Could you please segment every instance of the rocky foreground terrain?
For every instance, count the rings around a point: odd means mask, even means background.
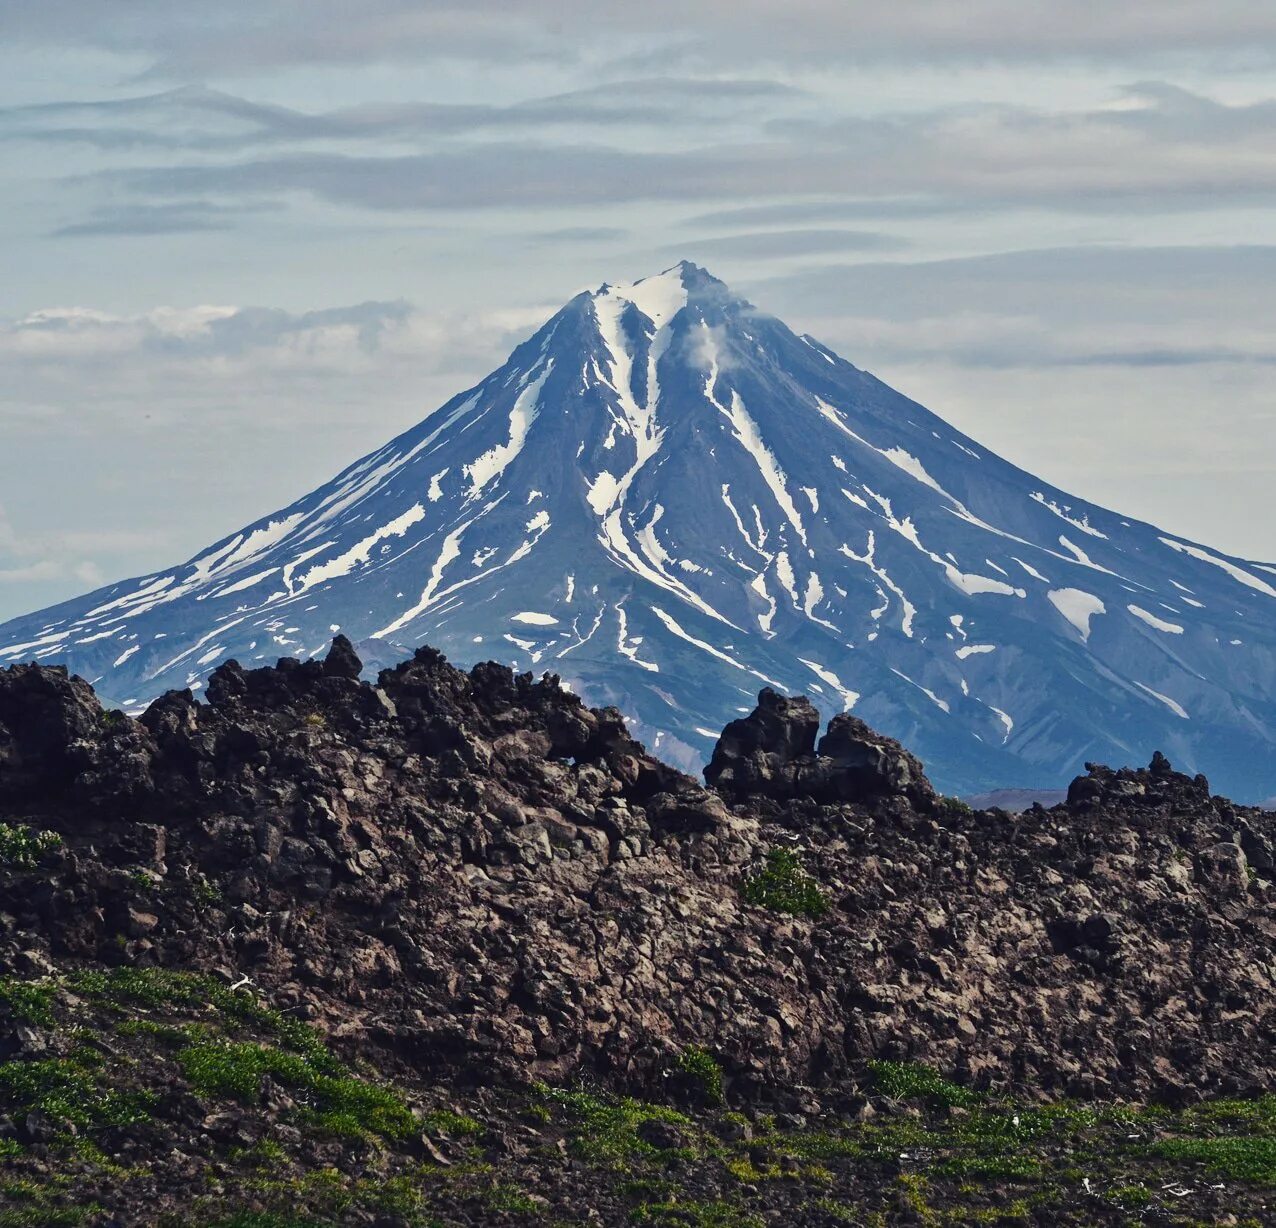
[[[326,660],[214,672],[204,704],[172,691],[136,720],[103,709],[84,680],[34,665],[0,670],[0,1225],[214,1225],[264,1228],[316,1224],[1270,1224],[1276,1180],[1275,816],[1229,803],[1158,756],[1144,770],[1090,768],[1058,806],[1013,815],[936,796],[916,758],[849,715],[824,730],[809,703],[764,691],[753,714],[726,727],[702,785],[646,754],[615,710],[592,711],[557,683],[486,664],[462,673],[429,648],[367,685],[352,645],[338,636]]]

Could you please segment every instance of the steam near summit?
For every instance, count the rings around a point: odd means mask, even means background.
[[[190,561],[0,625],[0,661],[63,662],[131,712],[169,688],[199,688],[221,660],[246,663],[325,654],[335,630],[360,642],[383,640],[386,661],[429,642],[463,665],[490,658],[560,675],[592,703],[615,703],[659,754],[690,767],[706,759],[725,720],[751,709],[760,686],[810,693],[828,714],[848,709],[917,750],[946,792],[1056,784],[1091,759],[1143,762],[1155,747],[1242,798],[1276,794],[1276,769],[1267,753],[1276,733],[1276,567],[1234,558],[1078,500],[1018,469],[862,370],[744,301],[704,270],[686,262],[653,277],[576,296],[488,377],[299,501],[218,541]]]

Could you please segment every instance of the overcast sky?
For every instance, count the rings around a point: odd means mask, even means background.
[[[1276,7],[1268,1],[878,0],[648,0],[636,5],[563,0],[224,0],[213,6],[165,0],[0,0],[0,619],[172,562],[318,484],[478,379],[573,292],[694,259],[800,331],[808,331],[1009,458],[1069,491],[1245,557],[1276,560],[1276,335]]]

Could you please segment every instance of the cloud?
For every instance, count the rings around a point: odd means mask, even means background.
[[[244,215],[254,215],[280,207],[266,204],[224,205],[206,201],[160,204],[133,204],[106,206],[95,209],[88,219],[56,228],[50,232],[51,237],[145,236],[229,230],[234,228],[235,221]]]
[[[712,119],[738,126],[756,117],[760,110],[803,98],[805,92],[783,82],[760,79],[661,77],[621,81],[503,104],[411,101],[361,104],[314,112],[268,103],[197,85],[119,99],[69,100],[0,109],[0,140],[89,145],[115,152],[148,147],[211,153],[284,145],[293,146],[336,141],[354,144],[391,140],[423,143],[435,139],[509,132],[657,127],[662,130],[690,127]]]
[[[163,356],[197,361],[235,357],[251,350],[278,350],[298,345],[312,358],[327,349],[338,351],[352,345],[363,351],[377,350],[384,333],[404,324],[413,313],[407,302],[368,302],[291,314],[283,309],[205,305],[186,308],[163,307],[128,317],[83,307],[41,309],[0,326],[0,353],[15,361],[61,361],[127,354]]]
[[[1204,341],[1246,349],[1268,350],[1272,287],[1276,282],[1276,246],[1143,246],[1091,245],[1027,250],[953,259],[863,263],[784,273],[755,284],[756,295],[784,317],[788,313],[841,318],[869,301],[875,318],[906,328],[935,317],[962,320],[972,316],[1007,321],[1043,320],[1048,330],[1084,325],[1099,330],[1118,348],[1138,328],[1140,344],[1173,331],[1197,350]],[[1015,333],[1005,347],[1012,352],[1022,339]]]
[[[272,307],[168,306],[129,315],[82,306],[45,308],[0,323],[0,421],[4,421],[7,517],[0,511],[0,620],[73,595],[109,577],[140,573],[191,555],[221,529],[254,519],[298,496],[427,415],[459,390],[478,381],[557,307],[504,308],[481,313],[421,311],[392,300],[294,311]]]
[[[1074,6],[1047,0],[915,0],[906,5],[882,5],[863,0],[792,0],[780,14],[770,0],[704,0],[693,6],[661,0],[638,5],[601,6],[582,0],[561,0],[549,7],[512,0],[436,0],[425,6],[410,0],[363,0],[355,21],[343,0],[225,0],[213,7],[175,7],[166,0],[133,0],[128,6],[99,4],[98,0],[66,0],[54,6],[2,0],[0,14],[7,38],[21,44],[90,47],[150,59],[155,73],[184,74],[219,71],[249,72],[283,64],[364,64],[461,60],[567,63],[587,55],[643,62],[832,64],[879,59],[919,59],[944,63],[1014,59],[1130,57],[1182,52],[1269,53],[1276,36],[1276,12],[1251,0],[1222,0],[1205,7],[1196,0],[1160,0],[1155,4]]]
[[[574,244],[583,244],[609,242],[627,237],[630,232],[623,228],[613,227],[579,226],[567,227],[526,235],[526,241]]]
[[[483,312],[423,312],[402,301],[364,303],[294,312],[278,308],[211,305],[167,306],[128,316],[82,306],[46,308],[0,323],[0,361],[7,375],[0,397],[0,416],[32,444],[56,426],[64,439],[109,434],[148,450],[153,444],[180,451],[216,437],[236,448],[245,431],[262,438],[295,436],[322,429],[363,438],[369,448],[423,416],[472,380],[482,377],[553,312],[553,307],[504,308]]]
[[[100,561],[141,549],[150,549],[164,545],[164,533],[126,529],[117,530],[21,531],[14,526],[4,506],[0,504],[0,592],[49,582],[73,585],[68,591],[101,585],[105,575]]]
[[[1032,250],[956,260],[905,260],[806,269],[752,281],[749,297],[927,407],[1027,471],[1081,497],[1252,559],[1276,558],[1271,518],[1264,514],[1276,468],[1276,409],[1271,386],[1276,353],[1269,326],[1276,273],[1276,246],[1127,249],[1095,246]]]
[[[1271,200],[1276,192],[1276,102],[1226,106],[1200,96],[1144,85],[1116,99],[1114,106],[1055,111],[1004,103],[868,116],[842,114],[774,119],[758,130],[689,147],[556,139],[542,133],[535,139],[444,143],[416,152],[284,151],[236,161],[133,167],[98,172],[77,181],[167,203],[186,199],[246,200],[301,195],[339,206],[384,211],[605,205],[640,201],[699,202],[752,200],[754,210],[779,195],[786,198],[772,220],[806,210],[817,215],[838,208],[867,215],[875,199],[886,216],[1032,207],[1091,213],[1135,209],[1157,212]],[[804,206],[797,196],[819,197]]]
[[[878,252],[902,249],[910,245],[898,236],[866,231],[805,229],[750,232],[712,238],[692,239],[685,245],[692,254],[709,258],[719,255],[743,259],[762,259],[796,257],[851,252]]]
[[[973,372],[1035,372],[1044,387],[1068,370],[1143,372],[1154,388],[1153,372],[1200,368],[1202,381],[1253,368],[1255,380],[1276,362],[1276,347],[1269,330],[1276,247],[1135,249],[1092,247],[1037,250],[943,261],[898,261],[803,269],[752,284],[753,298],[796,326],[803,327],[858,364],[875,371],[945,367],[956,384]],[[1135,399],[1131,410],[1149,419],[1148,401]]]
[[[682,224],[688,227],[717,228],[745,225],[762,226],[889,218],[893,219],[926,218],[967,211],[969,207],[956,200],[882,198],[855,200],[803,200],[737,207],[701,213],[684,219]]]

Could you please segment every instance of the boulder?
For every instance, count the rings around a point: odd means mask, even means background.
[[[817,765],[818,779],[814,792],[822,801],[859,801],[895,795],[908,797],[917,804],[935,799],[935,791],[926,776],[921,762],[898,742],[875,731],[863,721],[844,712],[834,717],[819,744]]]
[[[328,653],[323,662],[323,672],[325,676],[357,680],[362,672],[363,664],[350,640],[344,635],[339,634],[334,637]]]
[[[795,794],[798,763],[812,759],[820,721],[819,713],[805,696],[785,697],[768,687],[759,692],[757,707],[748,716],[729,723],[717,743],[705,774],[707,782],[728,797],[757,793],[776,798],[791,797]]]
[[[749,716],[730,722],[717,744],[705,775],[708,783],[733,801],[755,793],[779,800],[803,796],[823,803],[856,802],[891,796],[904,796],[919,804],[926,804],[936,796],[919,760],[894,740],[876,732],[860,719],[845,713],[834,716],[816,751],[819,713],[806,697],[784,697],[767,687],[759,695],[758,706]]]

